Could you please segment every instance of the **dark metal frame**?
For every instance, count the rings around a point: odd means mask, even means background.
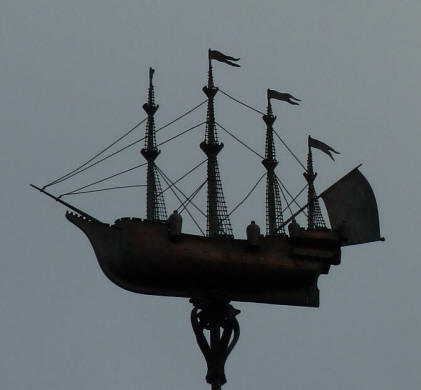
[[[197,342],[206,360],[207,365],[207,369],[206,381],[211,385],[211,390],[220,390],[222,385],[227,382],[225,374],[225,364],[228,357],[238,341],[240,334],[240,328],[236,317],[240,312],[226,301],[214,300],[203,300],[191,299],[190,302],[193,303],[194,307],[191,313],[191,321]],[[208,338],[206,336],[206,331],[210,332]]]

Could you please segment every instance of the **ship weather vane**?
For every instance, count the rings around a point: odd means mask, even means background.
[[[101,269],[111,282],[126,290],[141,294],[188,298],[193,305],[191,323],[198,345],[206,360],[207,368],[206,380],[213,390],[220,390],[226,381],[225,366],[228,357],[239,339],[240,329],[237,317],[240,312],[231,305],[233,301],[312,307],[319,307],[319,290],[316,284],[320,275],[328,273],[331,266],[340,264],[342,247],[381,240],[377,205],[374,193],[369,183],[357,167],[317,196],[315,189],[312,149],[318,149],[333,158],[332,153],[338,153],[329,145],[309,136],[306,168],[273,128],[276,118],[272,109],[272,99],[281,100],[297,107],[301,101],[288,93],[267,89],[267,109],[265,113],[244,103],[221,90],[224,95],[262,115],[266,126],[265,149],[264,157],[215,120],[215,97],[219,89],[214,85],[213,60],[239,68],[238,59],[209,48],[208,55],[208,83],[203,89],[207,99],[157,130],[155,124],[155,115],[158,109],[153,82],[154,69],[149,68],[149,85],[147,101],[143,106],[147,116],[110,145],[75,169],[41,187],[30,185],[70,209],[65,216],[89,238]],[[228,213],[223,193],[218,156],[225,145],[218,139],[217,126],[224,130],[245,147],[259,157],[266,171],[246,196]],[[96,192],[139,187],[146,187],[146,218],[120,218],[110,225],[67,202],[67,197]],[[197,128],[205,124],[205,137],[200,147],[207,158],[174,181],[156,164],[160,146]],[[143,163],[56,195],[46,188],[68,183],[95,165],[116,156],[143,141],[144,145],[140,154],[146,159]],[[229,215],[239,208],[266,175],[266,235],[261,235],[259,226],[253,220],[246,228],[246,240],[234,237]],[[295,196],[288,192],[276,174],[278,162],[275,149],[274,134],[304,169],[306,186]],[[207,103],[206,120],[157,144],[156,133],[174,123]],[[145,183],[141,184],[99,187],[104,182],[142,167],[146,168]],[[206,162],[206,178],[194,192],[186,196],[180,187],[183,179]],[[112,152],[114,147],[146,121],[145,136]],[[182,215],[186,211],[202,234],[186,234],[182,228]],[[170,189],[181,204],[167,217],[164,193]],[[206,214],[193,202],[194,198],[207,183]],[[206,235],[189,210],[191,205],[206,218]],[[301,227],[296,220],[297,216],[307,211],[307,228]],[[330,226],[326,226],[319,203],[320,197],[325,204]],[[300,205],[296,198],[308,188],[306,205]],[[291,216],[284,221],[283,211],[288,208]],[[160,183],[162,178],[168,186],[163,190]],[[287,207],[282,210],[281,193]]]

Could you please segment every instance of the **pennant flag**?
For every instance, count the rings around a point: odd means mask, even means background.
[[[308,139],[308,143],[309,147],[313,147],[318,149],[324,152],[329,155],[332,160],[334,160],[334,159],[331,153],[330,154],[331,151],[337,154],[341,154],[340,153],[336,151],[331,147],[324,143],[309,136]]]
[[[269,100],[271,98],[283,101],[285,101],[293,105],[298,105],[300,104],[296,102],[298,101],[299,103],[301,100],[296,98],[290,94],[288,93],[282,93],[275,90],[268,89],[267,92]]]
[[[380,236],[379,220],[377,204],[373,191],[368,181],[361,173],[357,167],[326,190],[320,195],[325,203],[332,229],[338,231],[345,241],[342,245],[351,245],[383,240],[385,239]]]
[[[233,61],[239,61],[240,59],[241,58],[236,58],[229,56],[226,55],[216,50],[213,50],[209,49],[209,58],[212,59],[228,64],[235,67],[240,67],[240,65],[232,62]]]

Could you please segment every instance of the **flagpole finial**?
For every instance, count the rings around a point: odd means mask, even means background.
[[[149,69],[149,84],[150,88],[152,88],[153,74],[154,76],[155,68],[154,70],[151,66]]]
[[[267,111],[266,116],[271,119],[272,125],[275,120],[277,118],[273,116],[272,108],[269,93],[267,95]]]
[[[270,109],[270,112],[272,112],[271,101],[270,89],[268,87],[267,92],[267,102],[268,112],[268,114]]]

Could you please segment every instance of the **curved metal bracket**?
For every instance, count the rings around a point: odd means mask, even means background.
[[[241,312],[236,309],[226,301],[212,301],[196,300],[192,299],[191,301],[195,307],[193,309],[191,313],[191,323],[199,346],[206,360],[208,371],[206,377],[206,381],[212,385],[212,390],[220,390],[222,385],[226,383],[224,367],[228,356],[238,341],[240,333],[239,323],[235,317]],[[205,334],[205,331],[209,331],[209,342]]]

